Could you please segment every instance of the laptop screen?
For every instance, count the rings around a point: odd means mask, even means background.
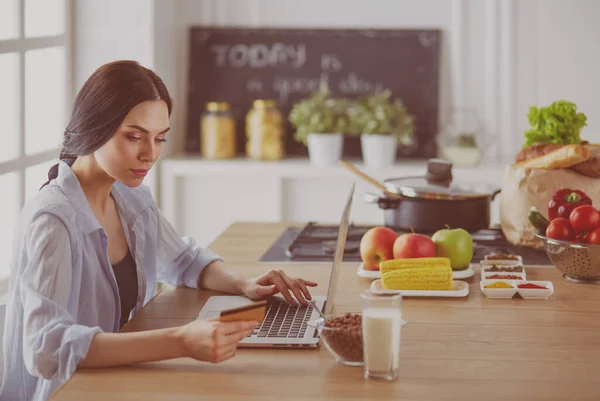
[[[336,249],[332,266],[325,310],[325,315],[330,315],[333,307],[333,302],[337,288],[337,284],[339,273],[339,269],[342,262],[349,224],[352,201],[355,189],[355,183],[353,182],[343,211],[339,228]]]

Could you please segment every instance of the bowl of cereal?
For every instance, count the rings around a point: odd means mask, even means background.
[[[363,347],[362,324],[362,318],[360,314],[355,314],[347,313],[345,314],[327,316],[327,319],[320,318],[314,321],[310,321],[308,325],[318,330],[322,342],[327,350],[328,350],[338,363],[351,366],[363,366]]]

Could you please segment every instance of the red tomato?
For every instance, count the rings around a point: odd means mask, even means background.
[[[600,226],[600,212],[590,205],[584,205],[576,208],[572,211],[569,217],[569,221],[571,226],[576,233],[588,231],[592,231]]]
[[[569,220],[562,218],[554,218],[549,224],[546,230],[546,236],[549,238],[566,241],[570,241],[575,237],[575,233],[570,225]]]
[[[600,244],[600,228],[596,228],[595,230],[590,233],[589,234],[587,238],[589,244]]]

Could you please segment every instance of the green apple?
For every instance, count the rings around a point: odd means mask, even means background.
[[[449,258],[451,262],[451,266],[453,270],[462,270],[468,268],[472,259],[474,250],[474,246],[472,238],[466,230],[460,228],[452,229],[448,227],[445,229],[441,229],[434,233],[432,239],[436,246],[436,256]]]

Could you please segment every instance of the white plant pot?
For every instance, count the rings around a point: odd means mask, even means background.
[[[335,165],[342,158],[343,144],[343,135],[340,133],[328,133],[326,134],[308,134],[307,138],[308,142],[308,150],[310,162],[314,165],[321,167]]]
[[[395,163],[398,142],[396,137],[389,135],[383,135],[363,134],[360,138],[364,164],[368,167],[384,167],[392,165]]]

